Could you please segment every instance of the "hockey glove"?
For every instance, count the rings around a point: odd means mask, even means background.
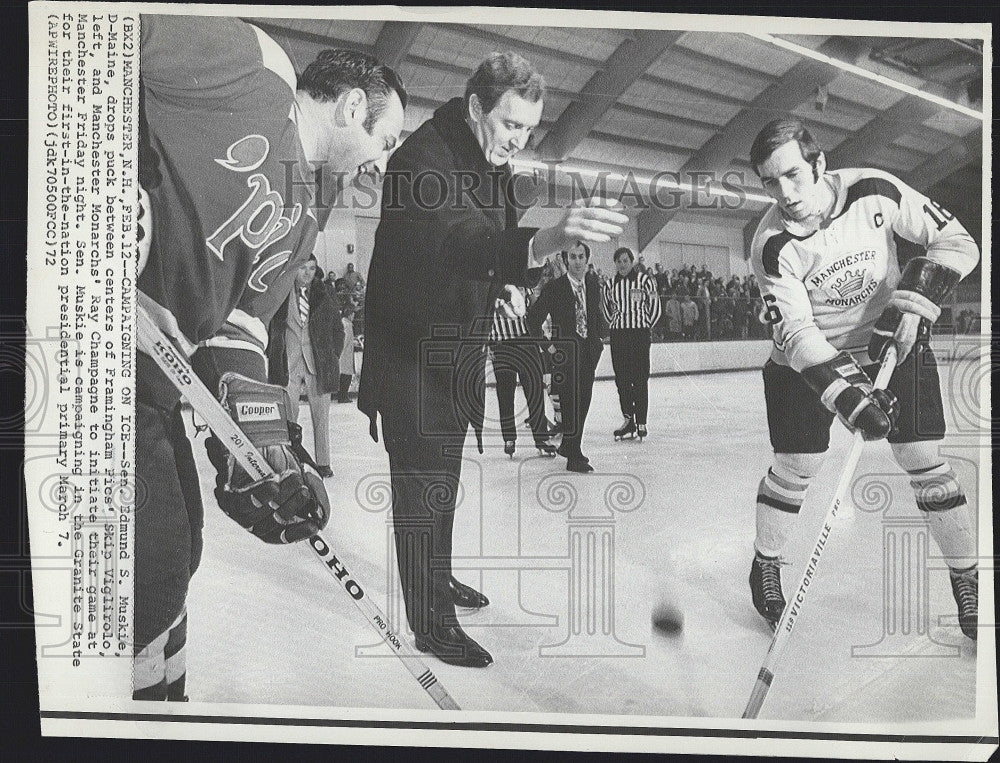
[[[205,442],[209,457],[217,472],[215,495],[221,509],[232,519],[267,543],[292,543],[312,536],[326,525],[330,515],[327,493],[310,457],[301,445],[301,427],[287,420],[288,394],[283,388],[257,381],[229,371],[222,376],[219,383],[221,402],[277,475],[268,479],[258,480],[249,476],[214,435]]]
[[[896,397],[890,390],[875,390],[869,378],[847,353],[842,352],[829,361],[804,369],[801,377],[819,394],[822,402],[828,409],[837,415],[849,430],[861,432],[865,440],[877,440],[886,438],[894,427],[898,414]]]
[[[887,306],[878,319],[868,346],[868,353],[873,362],[880,362],[889,344],[895,344],[897,349],[897,365],[902,363],[918,341],[925,341],[929,338],[931,325],[937,321],[941,312],[941,304],[961,278],[961,273],[924,257],[914,257],[905,267],[900,281]]]

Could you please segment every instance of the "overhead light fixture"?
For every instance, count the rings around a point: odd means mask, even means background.
[[[820,85],[817,89],[815,94],[814,105],[815,109],[820,112],[824,112],[828,99],[828,90],[826,85]]]
[[[901,92],[912,95],[983,122],[984,118],[983,113],[946,99],[921,90],[847,62],[831,57],[812,49],[766,33],[745,32],[747,35],[808,58],[829,64],[868,80],[874,81]]]

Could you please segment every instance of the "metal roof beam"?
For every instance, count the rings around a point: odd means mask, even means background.
[[[670,87],[703,99],[709,99],[726,105],[743,107],[747,105],[748,101],[732,96],[720,93],[707,89],[646,73],[639,79],[643,82]]]
[[[621,103],[616,103],[612,110],[621,112],[628,115],[643,118],[655,119],[697,129],[714,131],[719,129],[719,125],[699,119],[663,112]]]
[[[282,26],[252,18],[244,19],[268,34],[308,43],[326,48],[346,48],[370,54],[374,53],[372,47],[364,43],[345,40],[334,37]]]
[[[439,71],[450,73],[460,77],[465,81],[474,73],[468,68],[445,62],[437,61],[414,55],[407,55],[406,61],[415,65]],[[579,92],[548,86],[546,88],[547,93],[559,96],[568,100],[573,101],[577,100],[581,97]]]
[[[982,145],[983,139],[982,128],[978,127],[972,133],[933,156],[909,173],[904,179],[910,185],[918,191],[925,192],[963,167],[982,162]]]
[[[619,97],[681,36],[682,32],[666,32],[655,30],[636,30],[634,37],[624,40],[581,90],[581,99],[569,105],[563,112],[553,129],[548,132],[539,146],[539,155],[546,160],[559,161],[566,158],[593,129],[604,115],[615,105]]]
[[[817,87],[829,84],[843,71],[834,65],[804,57],[779,79],[766,88],[719,132],[707,141],[682,167],[682,172],[697,171],[721,172],[746,151],[761,128],[772,119],[792,111],[811,97]],[[644,249],[679,210],[649,208],[637,217],[639,249]],[[865,53],[866,49],[847,38],[831,37],[819,49],[823,54],[856,63]]]
[[[406,57],[416,38],[423,27],[423,23],[386,21],[383,25],[373,47],[373,54],[379,61],[393,69],[397,69]]]
[[[434,25],[438,28],[442,28],[460,34],[495,44],[500,48],[513,49],[519,49],[530,54],[550,58],[559,58],[584,67],[598,69],[603,66],[603,62],[575,53],[560,50],[552,48],[465,24],[444,23]]]
[[[827,152],[828,163],[831,168],[862,166],[871,161],[871,157],[890,145],[914,127],[941,111],[940,107],[923,99],[908,95],[886,110],[877,115],[859,130],[843,141],[832,151]]]

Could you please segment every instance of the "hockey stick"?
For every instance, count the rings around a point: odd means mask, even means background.
[[[793,598],[785,608],[776,628],[767,653],[743,714],[742,719],[757,719],[773,680],[775,667],[786,646],[804,602],[807,590],[814,579],[819,560],[825,548],[839,511],[846,498],[863,449],[865,441],[860,431],[856,431],[829,509],[824,520],[823,525]],[[897,351],[892,344],[887,349],[873,387],[883,390],[888,384],[896,365]]]
[[[144,296],[140,293],[137,307],[138,347],[151,357],[245,470],[257,480],[275,476],[273,470],[217,399],[195,374],[187,358],[166,336],[143,307]],[[334,553],[330,545],[322,534],[318,533],[307,540],[307,544],[324,567],[340,584],[384,641],[441,709],[460,710],[458,705],[415,651],[401,638],[384,613],[367,595],[365,591]]]

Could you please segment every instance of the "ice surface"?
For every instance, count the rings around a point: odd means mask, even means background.
[[[652,379],[648,440],[614,443],[610,433],[621,421],[613,381],[597,382],[583,447],[598,472],[585,476],[566,473],[564,460],[538,458],[522,423],[514,461],[503,455],[500,435],[488,434],[484,456],[467,440],[462,496],[456,520],[455,553],[459,578],[487,592],[491,606],[461,618],[466,629],[493,653],[496,663],[485,671],[457,668],[427,657],[427,662],[463,709],[739,718],[772,634],[752,607],[747,583],[754,531],[754,495],[770,458],[759,371]],[[947,573],[932,540],[925,563],[919,553],[923,532],[909,485],[893,462],[886,443],[868,445],[860,463],[855,518],[837,524],[762,713],[761,718],[874,723],[972,718],[975,712],[976,649],[957,629]],[[192,701],[430,709],[432,702],[398,661],[378,646],[376,633],[305,548],[264,546],[219,512],[206,488],[205,546],[189,599],[188,684]],[[366,421],[353,404],[330,408],[334,478],[326,480],[334,515],[326,532],[341,559],[392,619],[400,619],[388,522],[388,464],[382,445],[369,440]],[[598,638],[569,640],[570,523],[614,541],[605,550],[604,566],[613,570],[613,639],[599,632],[612,626],[609,612],[585,611]],[[850,438],[837,423],[829,457],[808,495],[783,573],[786,596],[793,590],[827,507]],[[962,432],[955,432],[942,445],[974,505],[977,492],[976,450],[959,448]],[[685,629],[679,638],[665,638],[650,629],[650,612],[659,601],[670,601],[685,611]],[[900,573],[884,563],[883,539],[890,536],[909,549],[917,565]],[[898,591],[887,609],[883,592],[895,578],[919,587]],[[569,489],[577,492],[573,512],[555,510]],[[203,475],[209,470],[201,437],[194,447]],[[609,511],[608,504],[629,506],[645,495],[634,511]],[[893,637],[884,637],[884,611],[895,624]],[[306,445],[313,443],[310,422],[302,406]],[[562,641],[571,656],[556,656],[550,647]],[[891,507],[878,512],[883,495],[891,496]],[[490,389],[488,416],[495,416],[495,398]]]

